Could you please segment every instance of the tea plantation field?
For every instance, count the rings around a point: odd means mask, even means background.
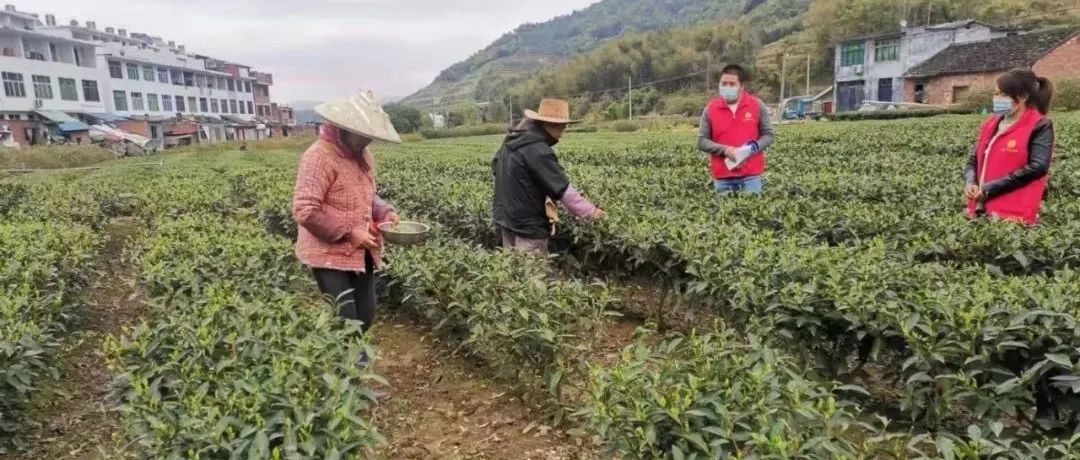
[[[390,249],[380,304],[432,329],[485,376],[549,410],[542,422],[563,427],[580,441],[579,457],[666,458],[1054,458],[1080,458],[1080,187],[1080,116],[1058,114],[1055,162],[1041,226],[1034,228],[965,219],[961,171],[980,119],[946,116],[912,121],[827,123],[780,127],[763,197],[717,198],[691,132],[569,134],[557,150],[575,185],[611,215],[600,224],[563,219],[553,262],[501,252],[491,218],[491,158],[501,139],[484,137],[376,146],[380,192],[408,218],[436,224],[436,235],[423,247]],[[149,304],[140,322],[104,340],[101,349],[113,377],[108,402],[118,422],[111,452],[133,458],[368,458],[385,456],[386,430],[371,416],[382,377],[348,364],[379,338],[360,337],[357,326],[336,319],[292,254],[291,193],[302,142],[298,140],[235,151],[195,151],[165,155],[163,167],[119,160],[99,170],[0,178],[0,455],[27,449],[23,435],[36,416],[33,402],[48,392],[86,302],[81,296],[94,276],[114,262],[103,256],[111,223],[123,218],[137,227],[123,260]],[[618,317],[644,327],[613,357],[597,351],[613,342],[612,327]],[[634,293],[649,292],[647,309],[632,308]]]

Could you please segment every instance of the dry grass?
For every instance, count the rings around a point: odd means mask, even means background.
[[[303,151],[315,141],[315,135],[296,135],[285,138],[278,137],[270,139],[246,142],[247,148],[250,151],[291,150]],[[239,150],[244,143],[240,141],[229,141],[213,144],[202,144],[170,149],[164,152],[168,154],[187,154],[220,153]]]
[[[17,149],[0,149],[0,169],[54,169],[91,166],[114,158],[113,154],[108,150],[92,145],[55,145],[53,146],[39,146]]]

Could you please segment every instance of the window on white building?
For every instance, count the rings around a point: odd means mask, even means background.
[[[250,93],[252,92],[252,89],[250,81],[246,81],[245,80],[244,85],[245,92]]]
[[[247,101],[247,110],[248,114],[250,114],[254,115],[253,101]]]
[[[898,61],[900,58],[900,39],[891,39],[889,40],[880,40],[875,43],[875,62],[887,62]]]
[[[227,100],[223,99],[219,102],[221,102],[221,112],[224,113],[230,113]]]
[[[157,68],[157,77],[158,82],[166,84],[170,83],[169,72],[168,68]]]
[[[49,45],[50,53],[52,62],[58,62],[59,60],[59,55],[58,50],[55,44],[51,43]]]
[[[155,75],[155,71],[154,67],[150,66],[143,66],[143,79],[148,82],[153,82],[156,80]]]
[[[51,85],[51,78],[48,76],[32,75],[32,81],[34,89],[34,97],[38,99],[53,99],[53,91]]]
[[[90,102],[100,102],[101,100],[98,88],[98,82],[95,80],[82,80],[83,92],[83,96],[85,101]]]
[[[144,99],[142,93],[136,92],[131,92],[131,103],[132,111],[145,111]]]
[[[161,95],[162,108],[164,112],[173,112],[173,104],[172,97],[168,95]]]
[[[235,81],[231,79],[227,79],[227,85],[228,91],[234,91],[236,90]]]
[[[117,90],[118,91],[114,91],[114,103],[116,111],[127,111],[128,109],[127,97],[125,92]]]
[[[175,96],[176,110],[178,112],[186,112],[184,97],[182,96]]]
[[[4,86],[4,92],[6,97],[26,97],[26,90],[22,74],[10,72],[2,72],[2,78]]]
[[[197,75],[196,76],[196,86],[200,88],[203,88],[207,87],[206,75],[199,74]]]
[[[230,112],[234,114],[236,114],[240,113],[238,110],[237,105],[237,101],[235,100],[230,100]]]
[[[158,95],[151,93],[147,93],[147,103],[149,111],[154,112],[159,112],[160,109]]]
[[[841,48],[841,66],[845,67],[863,64],[865,59],[864,54],[864,43],[860,42],[854,43],[843,44]]]
[[[140,80],[140,68],[138,65],[129,63],[127,66],[127,75],[128,79],[133,80]]]
[[[208,102],[207,98],[200,98],[199,103],[200,111],[204,113],[210,112],[209,111]]]
[[[171,79],[173,84],[179,86],[183,86],[182,72],[175,69],[171,69],[170,72]]]
[[[62,100],[69,101],[78,101],[77,83],[75,79],[63,78],[58,78],[58,83],[60,90],[60,96]]]
[[[121,63],[117,61],[108,61],[108,65],[111,78],[118,79],[123,79],[123,72]]]
[[[198,112],[197,99],[194,97],[188,97],[188,106],[189,110],[193,113]]]
[[[210,99],[210,105],[211,113],[216,113],[214,114],[220,113],[218,100],[214,98]]]

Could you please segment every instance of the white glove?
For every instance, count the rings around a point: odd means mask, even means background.
[[[745,145],[745,146],[735,149],[736,160],[726,159],[725,163],[729,170],[734,170],[740,168],[745,161],[753,152],[753,148],[749,145]]]

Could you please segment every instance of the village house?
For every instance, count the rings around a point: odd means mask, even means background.
[[[271,74],[254,71],[248,66],[188,52],[184,46],[158,37],[111,27],[98,28],[96,22],[88,21],[82,25],[74,20],[67,25],[58,25],[54,15],[45,15],[42,22],[37,14],[22,12],[7,4],[0,13],[0,69],[4,88],[0,98],[0,132],[21,146],[63,140],[85,142],[134,128],[139,135],[154,140],[156,148],[178,145],[264,138],[271,135],[270,87],[274,82]],[[108,132],[93,129],[92,124],[110,126]]]
[[[927,60],[907,71],[904,95],[905,100],[914,100],[917,91],[925,92],[926,104],[945,105],[963,102],[966,95],[978,89],[993,90],[997,75],[1014,68],[1032,68],[1038,75],[1054,80],[1070,78],[1080,78],[1080,29],[1066,28],[1012,35],[973,43],[954,44]]]
[[[866,101],[901,102],[919,102],[912,98],[905,97],[905,76],[909,71],[952,45],[986,41],[1011,35],[1017,31],[992,26],[972,20],[966,20],[922,27],[907,27],[905,23],[899,32],[848,39],[835,47],[835,89],[836,105],[838,112],[856,110]],[[916,86],[911,88],[913,96],[920,89]]]
[[[73,123],[66,112],[104,112],[106,107],[101,96],[101,73],[95,56],[96,44],[72,38],[55,37],[38,30],[44,24],[33,14],[17,11],[14,6],[6,5],[0,12],[0,75],[4,89],[0,96],[0,131],[8,132],[16,144],[43,143],[53,137],[83,138],[89,128],[84,123]]]

